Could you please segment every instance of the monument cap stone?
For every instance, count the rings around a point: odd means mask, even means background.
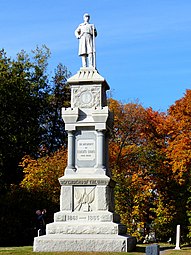
[[[89,67],[87,68],[80,68],[80,70],[74,75],[67,80],[67,83],[70,85],[82,84],[84,85],[93,83],[96,84],[96,83],[100,84],[100,83],[104,85],[106,89],[107,90],[111,89],[110,88],[106,80],[100,75],[96,69]]]

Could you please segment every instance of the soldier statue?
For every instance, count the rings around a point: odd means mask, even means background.
[[[82,58],[82,67],[96,67],[95,60],[95,38],[97,35],[97,33],[96,29],[94,25],[89,23],[90,17],[90,15],[86,13],[83,16],[84,22],[79,25],[75,31],[75,35],[79,40],[79,56],[83,57]]]

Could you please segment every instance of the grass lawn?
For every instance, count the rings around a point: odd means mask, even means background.
[[[146,245],[137,245],[136,251],[134,252],[125,253],[123,252],[90,252],[33,252],[31,246],[19,247],[0,247],[0,255],[47,255],[94,255],[140,255],[145,254],[145,249]],[[182,247],[181,250],[173,250],[173,249],[175,246],[168,245],[168,246],[164,244],[159,244],[160,246],[160,254],[171,255],[191,255],[191,247]]]

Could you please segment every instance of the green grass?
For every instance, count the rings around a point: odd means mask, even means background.
[[[122,252],[76,252],[33,252],[32,248],[31,246],[19,247],[0,247],[0,255],[48,255],[141,255],[145,254],[145,247],[148,245],[137,245],[136,251],[134,252],[130,252],[126,253]],[[170,245],[162,244],[158,244],[160,245],[161,254],[170,255],[191,255],[191,247],[182,247],[181,250],[176,250],[172,249],[176,246]],[[162,252],[163,250],[164,252],[164,253]]]
[[[180,249],[182,250],[172,250],[174,249],[171,250],[167,250],[165,253],[165,255],[191,255],[191,247],[184,247],[182,248]]]

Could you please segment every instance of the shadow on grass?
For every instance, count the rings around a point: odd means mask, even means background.
[[[136,250],[135,251],[139,253],[145,253],[146,246],[145,248],[145,246],[141,246],[137,245],[136,248]]]
[[[166,251],[164,250],[174,249],[176,247],[172,246],[162,246],[164,247],[160,247],[160,251]]]

